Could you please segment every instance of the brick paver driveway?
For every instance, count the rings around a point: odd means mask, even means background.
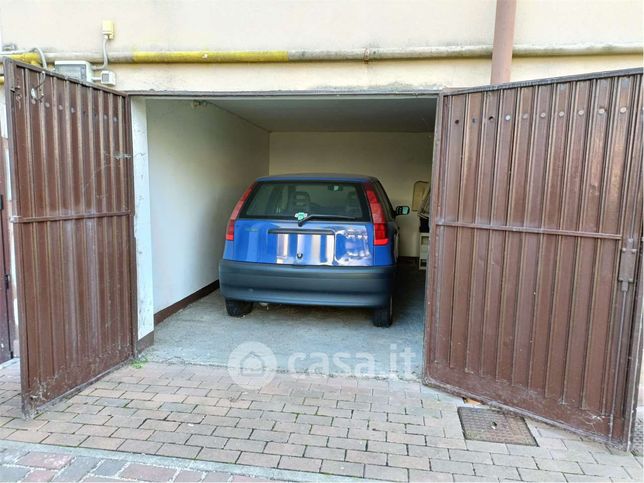
[[[400,481],[410,480],[470,481],[474,480],[575,481],[642,480],[641,459],[541,423],[527,421],[539,447],[469,441],[464,439],[456,409],[464,401],[414,382],[278,374],[270,383],[255,391],[236,385],[226,369],[205,366],[146,363],[142,367],[124,366],[76,395],[47,409],[32,420],[22,420],[19,408],[17,363],[0,371],[0,435],[10,451],[37,454],[44,452],[71,455],[63,467],[81,457],[116,461],[126,456],[131,459],[110,477],[166,481],[179,477],[226,479],[238,475],[294,480],[365,478]],[[2,471],[13,468],[17,479],[29,476],[37,455],[26,461],[8,458]],[[43,480],[55,475],[46,466],[30,477]],[[146,462],[161,470],[148,474],[139,465]],[[98,479],[92,468],[83,477]],[[131,460],[145,453],[150,460]],[[178,476],[197,467],[196,473]],[[135,469],[123,472],[130,465]]]
[[[5,448],[0,441],[0,481],[27,481],[31,482],[52,481],[68,482],[73,481],[101,482],[106,481],[151,481],[158,482],[169,481],[180,482],[247,481],[266,480],[240,475],[235,475],[220,471],[209,471],[202,468],[179,464],[175,461],[158,461],[156,465],[124,458],[122,454],[111,455],[83,454],[88,451],[80,451],[71,452],[67,449],[53,451],[47,448],[36,450],[27,449],[28,444],[18,448],[14,447]]]

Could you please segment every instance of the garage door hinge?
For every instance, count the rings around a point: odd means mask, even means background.
[[[637,257],[637,250],[634,246],[634,239],[629,239],[626,246],[621,249],[619,269],[618,277],[618,281],[621,282],[621,291],[626,292],[629,288],[629,284],[634,282]]]
[[[4,274],[4,280],[5,290],[9,290],[10,286],[10,274]]]

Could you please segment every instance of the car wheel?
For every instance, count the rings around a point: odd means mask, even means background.
[[[377,327],[391,327],[393,320],[393,308],[392,297],[389,297],[388,305],[374,309],[373,314],[373,325]]]
[[[226,310],[229,316],[237,317],[241,317],[251,312],[253,303],[252,302],[244,301],[229,299],[225,299]]]

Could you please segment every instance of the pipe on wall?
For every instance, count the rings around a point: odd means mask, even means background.
[[[309,50],[227,51],[198,50],[194,51],[147,51],[115,52],[109,53],[109,63],[116,64],[167,63],[257,63],[361,61],[445,59],[490,58],[494,53],[491,45],[457,46],[422,47],[393,49],[378,48],[339,50]],[[644,52],[642,44],[584,44],[528,46],[516,45],[512,50],[512,56],[519,57],[585,56],[592,55],[640,55]],[[50,64],[58,60],[82,60],[98,64],[104,60],[102,54],[95,52],[56,52],[44,54]],[[5,56],[24,62],[40,62],[40,56],[36,53],[4,54],[0,53],[0,57]]]
[[[511,66],[512,62],[516,12],[517,3],[516,0],[496,0],[496,9],[494,34],[492,54],[491,77],[490,84],[496,84],[509,82],[511,78]]]
[[[109,54],[109,64],[147,64],[170,63],[184,64],[207,63],[267,63],[364,61],[453,59],[462,59],[491,58],[493,51],[492,46],[486,45],[473,46],[454,46],[424,47],[397,49],[355,49],[335,51],[327,50],[304,50],[288,51],[282,50],[260,51],[212,51],[208,50],[188,51],[149,51],[115,52]],[[529,46],[515,45],[512,50],[513,57],[550,57],[606,55],[642,55],[644,50],[641,44],[623,43],[625,44],[582,44]],[[58,60],[81,60],[96,64],[103,61],[102,54],[94,52],[54,52],[45,54],[46,62],[52,63]],[[36,64],[42,62],[41,54],[32,52],[0,53],[0,58],[7,57],[23,62]],[[4,83],[4,77],[0,76],[0,85]]]

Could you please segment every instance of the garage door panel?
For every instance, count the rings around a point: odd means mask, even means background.
[[[608,348],[609,330],[608,322],[611,317],[611,308],[614,302],[612,295],[613,281],[614,276],[612,272],[619,245],[613,241],[602,240],[597,242],[594,270],[595,281],[590,299],[589,330],[584,369],[583,393],[581,402],[583,408],[601,412],[604,408],[602,402],[602,396],[605,375],[604,370]]]
[[[506,225],[508,215],[511,161],[512,151],[512,142],[514,135],[515,128],[514,123],[506,122],[505,117],[515,112],[518,92],[515,90],[509,90],[500,92],[501,103],[499,109],[499,113],[496,118],[483,121],[483,125],[489,124],[492,126],[497,126],[497,133],[498,140],[495,149],[494,189],[492,195],[492,224]]]
[[[452,186],[455,179],[461,179],[461,174],[463,167],[463,160],[464,118],[466,109],[465,100],[456,100],[450,107],[448,114],[450,121],[453,125],[453,137],[446,147],[446,157],[450,160],[446,172],[446,186]],[[449,213],[456,217],[459,211],[460,193],[460,189],[455,190],[445,190],[443,194],[444,198],[444,213]]]
[[[71,184],[72,176],[72,169],[70,163],[62,162],[62,160],[71,159],[71,128],[68,117],[69,113],[67,109],[62,109],[63,105],[69,105],[70,101],[70,90],[69,85],[61,86],[55,83],[56,93],[56,97],[61,100],[53,113],[52,119],[62,127],[53,131],[59,160],[57,160],[58,169],[56,170],[57,180],[57,187],[59,194],[61,205],[71,212],[73,205]]]
[[[642,186],[644,182],[642,178],[643,160],[643,117],[644,113],[643,102],[644,95],[641,77],[638,82],[632,83],[633,95],[633,103],[627,106],[626,114],[634,121],[634,126],[630,126],[628,130],[631,134],[627,139],[626,152],[625,186],[623,190],[632,194],[623,200],[621,215],[621,231],[624,235],[622,249],[624,245],[633,248],[640,254],[634,271],[635,275],[639,274],[642,261],[641,257],[642,221],[643,191]],[[612,370],[609,374],[614,374],[619,368],[630,364],[634,369],[638,369],[638,357],[642,352],[641,340],[639,347],[635,346],[631,347],[631,342],[637,340],[630,335],[641,330],[641,319],[627,317],[623,327],[611,327],[613,334],[611,341],[620,340],[619,350],[609,352]],[[630,387],[626,378],[613,378],[609,384],[611,397],[606,398],[605,406],[619,410],[628,409],[631,405],[628,395],[636,393],[639,372],[630,381]],[[627,310],[635,304],[636,294],[634,290],[623,291],[624,285],[620,282],[621,290],[614,294],[615,303],[613,309],[616,316]],[[626,431],[630,429],[629,421],[621,418],[614,421],[618,428],[623,426]],[[641,306],[636,312],[641,318]],[[641,285],[641,280],[636,281]]]
[[[31,302],[26,308],[25,320],[38,320],[38,330],[28,333],[26,351],[30,366],[28,373],[33,374],[32,383],[41,386],[43,380],[57,381],[60,374],[72,369],[79,374],[77,379],[69,377],[65,381],[75,381],[75,385],[82,383],[83,374],[92,373],[83,367],[88,361],[88,354],[98,354],[97,361],[89,364],[98,371],[103,372],[111,367],[108,361],[112,357],[122,360],[131,354],[131,331],[128,322],[129,298],[121,281],[129,268],[122,262],[129,258],[122,246],[116,245],[105,237],[104,233],[115,233],[128,228],[125,219],[117,221],[106,217],[87,222],[83,220],[31,224],[22,231],[24,243],[34,245],[33,255],[25,265],[24,280],[30,282],[27,288],[33,295]],[[87,263],[68,264],[69,247],[77,248],[73,236],[69,236],[69,231],[85,230],[90,244]],[[96,302],[88,312],[85,297]],[[99,261],[96,270],[90,268],[92,260]],[[53,299],[61,303],[52,304]]]
[[[481,370],[481,344],[479,344],[484,331],[485,321],[479,325],[476,321],[480,315],[485,313],[487,263],[490,233],[484,232],[474,232],[474,238],[473,259],[471,281],[471,288],[472,294],[469,304],[470,304],[468,318],[467,342],[465,355],[466,359],[465,364],[466,370],[473,373],[479,373]]]
[[[561,361],[565,361],[568,348],[570,314],[572,309],[576,245],[576,240],[571,237],[556,237],[557,261],[554,274],[555,282],[555,287],[553,291],[553,305],[550,316],[545,319],[549,322],[550,328],[547,364],[545,368],[546,397],[562,399],[565,380],[565,364]]]
[[[597,81],[596,94],[593,99],[590,109],[587,115],[587,129],[592,131],[594,135],[589,138],[587,148],[582,205],[583,212],[580,227],[581,231],[600,231],[600,214],[602,209],[601,204],[604,198],[602,190],[605,186],[603,182],[605,175],[604,171],[609,164],[620,162],[604,156],[606,145],[610,132],[608,118],[614,116],[607,116],[605,111],[610,108],[613,83],[610,79],[602,79]],[[622,143],[626,140],[622,139]]]
[[[640,71],[449,92],[441,96],[440,119],[433,172],[437,178],[433,198],[431,257],[428,290],[429,316],[426,379],[468,395],[507,406],[619,443],[629,437],[626,423],[632,416],[633,401],[626,384],[635,350],[629,343],[633,329],[634,283],[622,284],[618,279],[622,248],[639,246],[641,234],[642,185],[634,173],[641,173],[641,122]]]
[[[73,88],[64,86],[60,79],[41,75],[39,72],[18,72],[17,91],[30,93],[27,99],[16,100],[15,108],[17,123],[15,131],[17,154],[30,162],[19,167],[16,173],[17,189],[26,194],[19,200],[21,216],[25,218],[44,216],[63,216],[80,209],[94,213],[110,213],[128,209],[129,201],[126,181],[128,174],[125,158],[119,153],[126,153],[124,125],[125,121],[125,101],[123,97],[104,92],[82,93],[83,86],[76,87],[77,96],[67,94]],[[70,102],[74,97],[81,97],[81,120],[77,119],[79,112],[75,102]],[[84,197],[84,206],[80,208],[80,199]],[[54,88],[55,83],[62,84]]]
[[[485,282],[485,295],[484,310],[482,314],[483,335],[481,347],[482,360],[481,375],[495,377],[497,372],[497,365],[499,346],[499,323],[501,312],[501,302],[500,291],[491,292],[488,287],[499,287],[503,280],[502,275],[504,268],[504,249],[505,237],[503,232],[490,231],[489,236],[490,240],[488,248],[490,255],[487,261],[487,276]]]
[[[451,312],[446,310],[440,310],[440,307],[451,306],[455,291],[454,278],[446,282],[439,290],[438,296],[442,302],[436,306],[438,325],[436,332],[436,359],[444,363],[449,363],[450,350],[450,346],[447,342],[451,336]],[[452,229],[442,228],[439,241],[443,248],[444,258],[438,261],[441,274],[445,271],[453,271],[454,264],[456,253],[456,235]]]
[[[548,147],[546,157],[546,173],[544,183],[544,197],[543,218],[542,223],[545,228],[556,229],[562,229],[561,218],[562,214],[561,209],[566,161],[568,146],[567,128],[569,123],[570,101],[572,88],[570,83],[558,84],[554,89],[554,97],[550,117],[550,129],[548,135]]]
[[[39,267],[45,267],[46,272],[43,300],[57,300],[59,303],[49,305],[48,318],[49,328],[51,332],[52,366],[54,374],[64,369],[65,361],[68,356],[67,342],[71,335],[57,329],[68,321],[65,312],[66,306],[61,286],[63,268],[61,264],[60,243],[61,234],[64,230],[60,223],[41,223],[43,233],[37,235],[37,239],[45,241]],[[40,307],[45,310],[45,303]]]
[[[526,195],[528,168],[526,161],[530,155],[532,119],[534,96],[534,88],[524,88],[519,91],[516,112],[506,114],[504,121],[515,123],[515,129],[511,159],[509,178],[510,187],[509,188],[508,211],[507,224],[516,225],[525,225]]]
[[[467,322],[469,319],[471,298],[466,295],[471,293],[471,274],[473,231],[463,228],[456,228],[456,256],[454,268],[455,284],[452,304],[453,308],[450,321],[451,331],[451,338],[456,344],[452,344],[450,354],[450,366],[455,367],[464,368],[466,355],[468,326]],[[464,321],[464,323],[455,325],[453,322],[455,318]]]
[[[39,141],[41,134],[41,124],[39,120],[39,106],[31,103],[26,98],[16,104],[15,108],[20,118],[20,128],[16,134],[16,145],[20,155],[28,159],[42,157],[42,147]],[[26,191],[32,185],[39,188],[19,201],[15,200],[16,209],[22,210],[27,217],[35,212],[37,203],[42,211],[43,202],[42,177],[40,163],[31,162],[15,169],[23,169],[16,178],[18,182],[18,190]],[[28,92],[39,87],[37,79],[29,73],[23,72],[20,81],[21,88]]]
[[[622,218],[619,214],[623,212],[623,201],[621,193],[627,180],[629,165],[628,158],[640,156],[639,150],[632,145],[632,138],[641,138],[641,130],[639,135],[633,133],[633,118],[642,114],[634,111],[630,107],[637,103],[633,98],[637,93],[637,88],[629,82],[622,81],[616,84],[614,98],[610,111],[610,132],[606,144],[606,157],[613,162],[608,166],[604,191],[604,213],[601,220],[602,231],[612,233],[619,233],[621,227],[619,223]]]
[[[466,222],[474,222],[476,211],[476,197],[471,195],[476,193],[479,162],[478,164],[480,145],[480,129],[476,122],[480,122],[483,105],[483,96],[472,95],[467,100],[465,113],[460,121],[464,126],[461,169],[460,178],[459,203],[458,216],[461,221]]]
[[[529,158],[527,165],[527,181],[525,185],[526,193],[525,198],[526,202],[524,226],[539,227],[543,225],[543,202],[546,190],[545,186],[546,172],[548,164],[548,146],[551,129],[552,109],[552,86],[541,86],[536,91],[535,105],[533,117],[533,124],[530,143]]]
[[[478,204],[477,195],[479,191],[478,181],[479,177],[479,165],[480,151],[482,146],[481,133],[476,123],[481,119],[484,107],[483,102],[483,96],[472,95],[467,101],[465,112],[462,118],[455,117],[455,121],[463,122],[464,130],[463,152],[460,177],[462,181],[459,192],[458,218],[467,223],[473,223],[477,216]],[[454,301],[453,299],[454,312],[453,317],[469,320],[472,314],[472,306],[475,302],[475,297],[463,299],[462,294],[471,292],[473,279],[472,263],[476,242],[474,232],[468,229],[457,228],[457,239],[455,267],[456,275]],[[465,368],[467,364],[469,341],[471,331],[469,324],[455,325],[450,321],[452,328],[452,338],[460,342],[452,346],[450,361],[450,366]],[[458,112],[452,114],[458,116]]]
[[[585,149],[587,142],[586,118],[590,96],[589,83],[583,82],[573,86],[573,97],[574,101],[571,110],[568,114],[569,119],[567,147],[568,151],[566,159],[564,178],[564,199],[562,205],[562,216],[561,229],[573,231],[578,229],[581,206],[581,194],[583,190],[583,180]]]
[[[572,293],[573,301],[569,318],[569,323],[565,364],[565,382],[563,402],[576,406],[581,404],[581,393],[583,385],[585,360],[587,356],[588,334],[590,327],[590,305],[592,297],[593,280],[594,270],[592,265],[595,254],[596,240],[580,238],[576,240],[575,265],[574,269]]]
[[[125,96],[117,92],[79,83],[28,65],[7,61],[5,65],[9,98],[10,143],[14,196],[13,222],[17,251],[17,277],[24,408],[29,411],[96,377],[133,354],[133,299],[135,292],[132,274],[132,174],[128,132],[129,123]]]
[[[636,208],[642,204],[642,198],[641,194],[643,190],[642,186],[644,182],[641,172],[644,165],[643,159],[644,153],[644,107],[642,107],[644,96],[644,85],[640,84],[638,91],[639,97],[639,101],[634,103],[637,109],[633,115],[636,117],[635,124],[632,135],[628,139],[626,156],[633,159],[627,172],[628,188],[640,195],[628,197],[625,201],[623,210],[625,229],[636,235],[639,234],[638,228],[642,226],[642,222],[643,214],[641,209]]]
[[[513,371],[512,376],[512,383],[528,387],[532,369],[531,359],[533,355],[533,342],[536,282],[537,273],[540,262],[538,253],[541,236],[534,234],[522,234],[521,239],[521,257],[520,264],[521,268],[517,287],[515,329],[515,335],[512,364]]]
[[[500,307],[498,353],[496,364],[496,378],[510,382],[512,378],[512,362],[515,337],[516,302],[519,274],[519,268],[518,264],[521,239],[521,233],[506,233],[504,244],[504,258],[501,282],[498,287],[492,287],[492,293],[498,290],[501,305]]]
[[[499,377],[511,383],[517,383],[517,379],[522,379],[527,371],[523,357],[528,355],[526,350],[520,352],[516,349],[526,340],[530,339],[531,323],[531,301],[527,301],[528,305],[524,305],[526,301],[526,292],[533,276],[532,272],[535,266],[533,257],[529,266],[525,264],[525,258],[530,256],[528,242],[536,236],[517,233],[511,233],[506,241],[507,257],[505,265],[506,273],[504,280],[502,321],[503,325],[503,343],[499,361],[510,361],[510,363],[500,363]]]
[[[77,185],[82,199],[82,205],[78,209],[84,212],[97,211],[94,205],[96,197],[95,190],[95,177],[93,167],[95,156],[95,144],[93,110],[93,92],[83,89],[79,85],[81,102],[79,109],[75,114],[79,115],[80,119],[77,123],[80,124],[79,128],[81,132],[80,140],[80,146],[81,152],[78,160],[79,164],[78,168],[82,171]]]
[[[535,286],[535,296],[531,356],[530,362],[531,369],[528,387],[534,391],[540,391],[546,397],[546,373],[537,369],[548,366],[549,338],[553,324],[551,318],[555,288],[557,268],[557,238],[541,236],[539,240],[539,253],[537,261],[538,271]],[[536,323],[541,320],[546,320],[548,323]]]
[[[493,193],[496,169],[495,168],[495,156],[498,121],[493,123],[487,123],[482,127],[480,154],[477,154],[478,162],[474,161],[478,167],[476,195],[476,215],[473,221],[482,222],[489,222],[492,214]],[[484,103],[482,119],[498,119],[499,109],[499,93],[493,93],[495,94],[483,99]]]
[[[32,216],[50,216],[55,215],[64,208],[60,191],[60,171],[62,167],[64,157],[60,157],[59,146],[56,140],[58,132],[57,126],[58,120],[57,100],[59,95],[52,79],[43,75],[41,76],[42,91],[39,95],[40,99],[33,99],[38,110],[38,118],[42,131],[37,134],[41,145],[41,155],[38,159],[38,178],[43,190],[43,199],[37,204]]]

